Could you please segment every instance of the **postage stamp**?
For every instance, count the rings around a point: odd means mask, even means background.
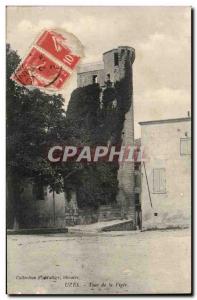
[[[68,44],[66,43],[66,39],[60,34],[56,32],[52,31],[45,31],[38,40],[36,44],[43,49],[44,49],[52,55],[54,56],[64,64],[72,69],[74,69],[77,63],[79,62],[80,58],[79,56],[73,54],[69,48]]]
[[[67,80],[75,69],[81,59],[81,55],[77,55],[70,49],[74,48],[69,44],[69,40],[59,33],[53,30],[45,30],[35,42],[26,57],[22,61],[10,78],[20,85],[37,87],[52,90],[58,90],[62,88]]]
[[[63,85],[66,80],[69,76],[69,73],[63,69],[60,65],[57,64],[46,56],[46,55],[42,53],[37,49],[33,47],[27,56],[22,63],[17,69],[12,78],[18,83],[26,86],[30,85],[38,87],[50,87],[60,89]]]
[[[191,103],[191,54],[192,36],[191,27],[193,10],[191,6],[62,6],[46,5],[6,5],[6,184],[2,189],[6,197],[6,293],[12,297],[16,295],[117,296],[182,296],[193,295],[192,235],[193,215],[192,171],[193,113]]]

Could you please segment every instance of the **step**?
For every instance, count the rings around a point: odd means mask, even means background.
[[[87,225],[78,225],[70,227],[68,227],[68,232],[71,233],[78,233],[76,232],[83,233],[90,233],[108,231],[126,231],[135,230],[134,226],[133,225],[133,220],[131,219],[127,220],[116,220],[101,222],[99,222]]]

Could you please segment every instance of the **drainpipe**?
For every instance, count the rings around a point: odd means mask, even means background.
[[[147,184],[149,197],[151,207],[153,210],[153,207],[151,197],[150,190],[149,186],[148,179],[146,171],[145,162],[143,162],[144,169],[145,171],[145,175]]]

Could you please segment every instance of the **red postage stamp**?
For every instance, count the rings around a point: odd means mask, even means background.
[[[61,88],[65,81],[69,77],[69,73],[67,72],[60,66],[50,59],[44,54],[40,52],[40,51],[33,47],[28,55],[21,64],[13,75],[12,79],[23,85],[31,85],[39,87],[44,87]]]
[[[58,90],[62,88],[69,77],[79,62],[81,57],[72,52],[67,40],[63,35],[57,32],[50,30],[45,30],[41,35],[34,44],[30,50],[28,54],[23,60],[12,75],[11,78],[19,84],[26,86],[31,86],[53,90]]]
[[[72,69],[75,67],[78,62],[79,62],[80,58],[79,56],[73,54],[69,48],[66,42],[66,39],[60,34],[53,31],[45,31],[38,40],[36,44],[40,47],[44,49],[54,56],[64,64]]]

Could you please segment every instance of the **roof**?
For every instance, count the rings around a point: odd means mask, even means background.
[[[167,123],[175,123],[180,122],[191,121],[191,117],[186,117],[184,118],[177,118],[171,119],[157,120],[147,121],[139,122],[139,124],[143,126],[144,125],[160,124]]]

